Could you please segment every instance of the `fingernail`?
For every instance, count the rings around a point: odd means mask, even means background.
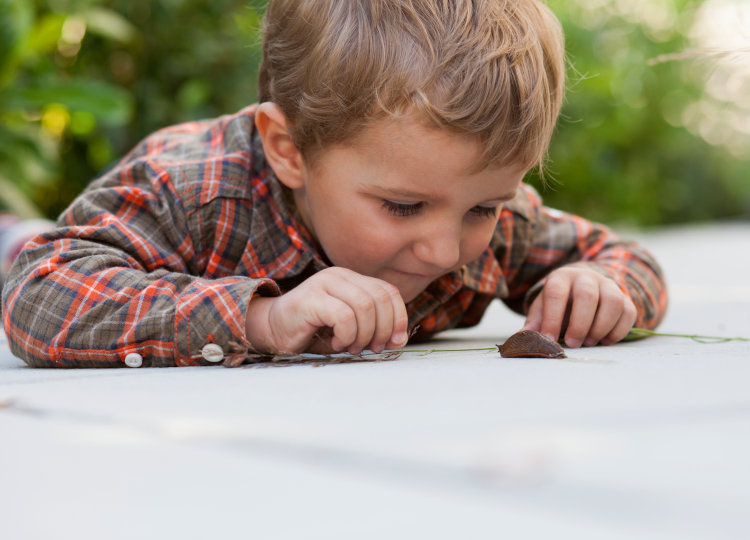
[[[397,333],[393,338],[393,343],[397,344],[398,345],[402,345],[406,343],[408,339],[408,337],[406,333]]]
[[[596,341],[593,339],[589,338],[584,341],[584,345],[587,347],[591,347],[596,345]]]
[[[566,344],[569,348],[576,348],[580,347],[581,343],[581,341],[577,339],[571,338],[572,339],[567,339],[565,340]]]

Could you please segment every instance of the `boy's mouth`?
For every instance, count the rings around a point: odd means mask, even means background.
[[[401,271],[397,270],[397,272],[401,273],[408,276],[418,278],[428,278],[431,276],[424,274],[418,273],[405,271]]]
[[[410,279],[427,280],[431,280],[437,277],[432,274],[428,274],[413,272],[394,269],[395,272]]]

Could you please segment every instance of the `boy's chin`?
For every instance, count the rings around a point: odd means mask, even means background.
[[[407,276],[399,275],[393,281],[387,280],[397,287],[403,300],[407,304],[415,299],[429,286],[432,281],[430,278],[426,277]]]
[[[429,285],[431,281],[429,277],[392,270],[389,270],[373,276],[383,280],[395,286],[398,290],[404,303],[408,303],[417,298]]]

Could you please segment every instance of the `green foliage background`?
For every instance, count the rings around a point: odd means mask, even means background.
[[[147,134],[166,125],[235,111],[256,100],[257,65],[260,57],[259,30],[264,1],[225,0],[0,0],[0,206],[28,216],[57,216],[88,182]],[[701,75],[687,76],[686,61],[648,65],[651,58],[688,48],[683,32],[699,0],[676,0],[681,15],[674,28],[655,37],[647,26],[612,13],[594,26],[584,23],[579,3],[562,0],[548,1],[563,23],[571,62],[569,92],[563,117],[552,145],[547,173],[554,179],[544,191],[546,203],[604,222],[649,225],[746,216],[750,211],[750,156],[734,156],[721,147],[711,145],[665,117],[701,97]]]

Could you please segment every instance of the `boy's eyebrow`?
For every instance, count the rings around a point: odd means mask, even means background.
[[[422,200],[431,198],[431,194],[412,190],[405,188],[393,188],[381,186],[374,186],[376,189],[389,196],[400,197],[404,197],[408,199],[413,199]],[[485,200],[486,202],[499,201],[508,201],[512,199],[517,195],[515,190],[509,193],[502,194],[497,197],[491,197]]]

